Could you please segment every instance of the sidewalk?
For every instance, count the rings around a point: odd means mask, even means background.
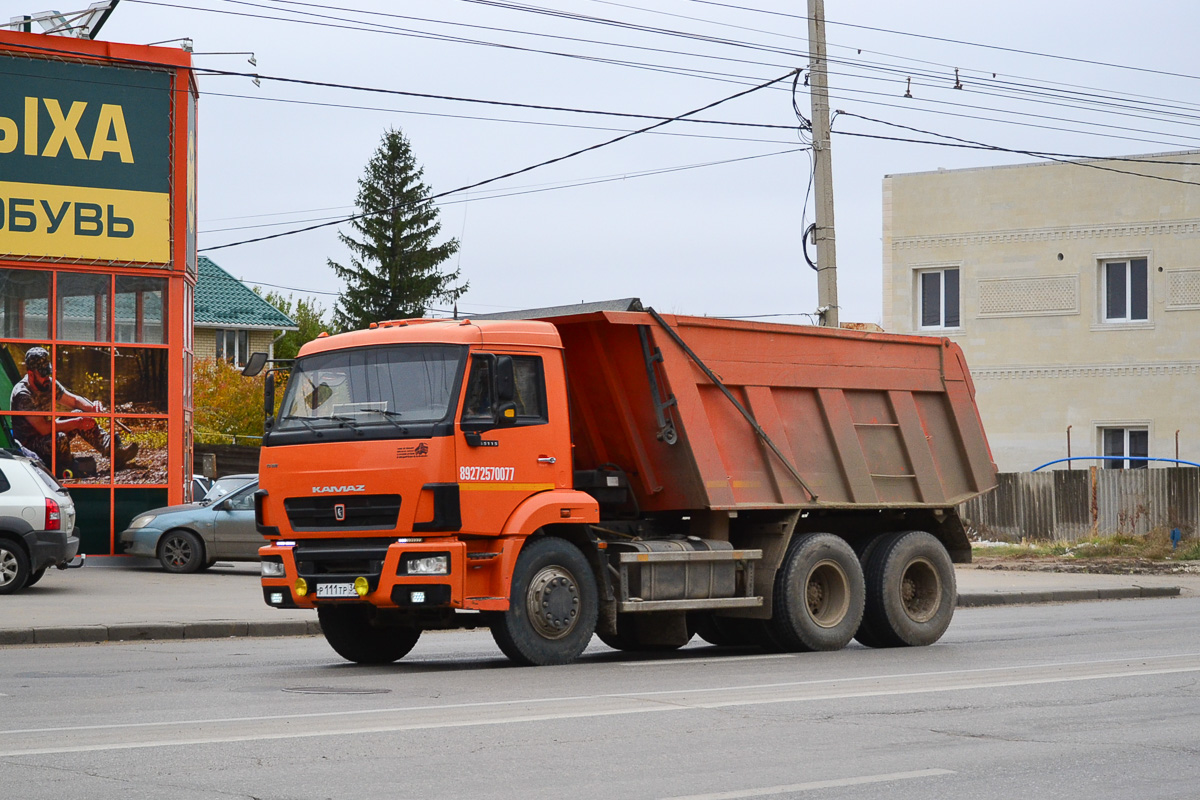
[[[168,574],[151,561],[113,557],[90,559],[84,568],[64,571],[50,569],[36,586],[0,599],[0,644],[89,643],[112,641],[215,638],[238,636],[291,636],[320,634],[316,616],[312,611],[274,609],[263,603],[258,564],[220,563],[208,571],[192,575]],[[984,570],[966,566],[956,569],[960,607],[1169,596],[1200,597],[1200,574],[1158,575],[1112,575]]]

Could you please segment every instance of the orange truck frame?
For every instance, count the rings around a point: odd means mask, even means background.
[[[319,338],[305,345],[293,365],[277,418],[270,419],[261,454],[257,525],[269,543],[261,549],[263,599],[274,608],[316,608],[323,633],[335,652],[358,663],[390,663],[409,653],[423,630],[487,626],[507,657],[525,665],[564,664],[577,658],[595,634],[612,647],[632,651],[677,649],[696,635],[715,645],[757,645],[774,651],[835,650],[856,639],[874,647],[927,645],[941,638],[957,602],[953,563],[970,561],[970,547],[955,506],[995,486],[996,472],[974,402],[974,390],[961,350],[947,339],[667,315],[624,302],[526,313],[524,319],[416,320],[377,323],[364,330]]]

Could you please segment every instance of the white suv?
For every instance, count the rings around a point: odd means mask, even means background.
[[[0,595],[11,594],[37,582],[51,565],[63,569],[71,565],[79,549],[79,539],[74,535],[75,511],[73,502],[66,490],[47,472],[28,459],[0,449]]]

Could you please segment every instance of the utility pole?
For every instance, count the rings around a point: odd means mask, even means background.
[[[809,53],[810,57],[809,80],[811,104],[816,218],[813,238],[817,251],[818,289],[818,308],[821,326],[839,327],[836,268],[836,254],[834,224],[834,208],[826,52],[824,7],[823,0],[808,0]]]

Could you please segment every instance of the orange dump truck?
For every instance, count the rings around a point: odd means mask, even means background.
[[[319,338],[302,348],[263,444],[256,509],[259,531],[270,541],[261,552],[264,600],[276,608],[316,608],[326,641],[343,657],[360,663],[390,663],[409,653],[423,630],[487,626],[503,653],[520,664],[563,664],[577,658],[594,635],[620,650],[667,650],[698,636],[716,645],[752,644],[779,651],[839,649],[855,638],[869,646],[926,645],[938,640],[950,622],[957,596],[952,562],[969,562],[971,551],[955,505],[994,487],[996,472],[973,399],[973,386],[960,348],[944,339],[656,314],[632,300],[617,310],[545,311],[539,319],[415,320],[380,323],[364,330]]]

